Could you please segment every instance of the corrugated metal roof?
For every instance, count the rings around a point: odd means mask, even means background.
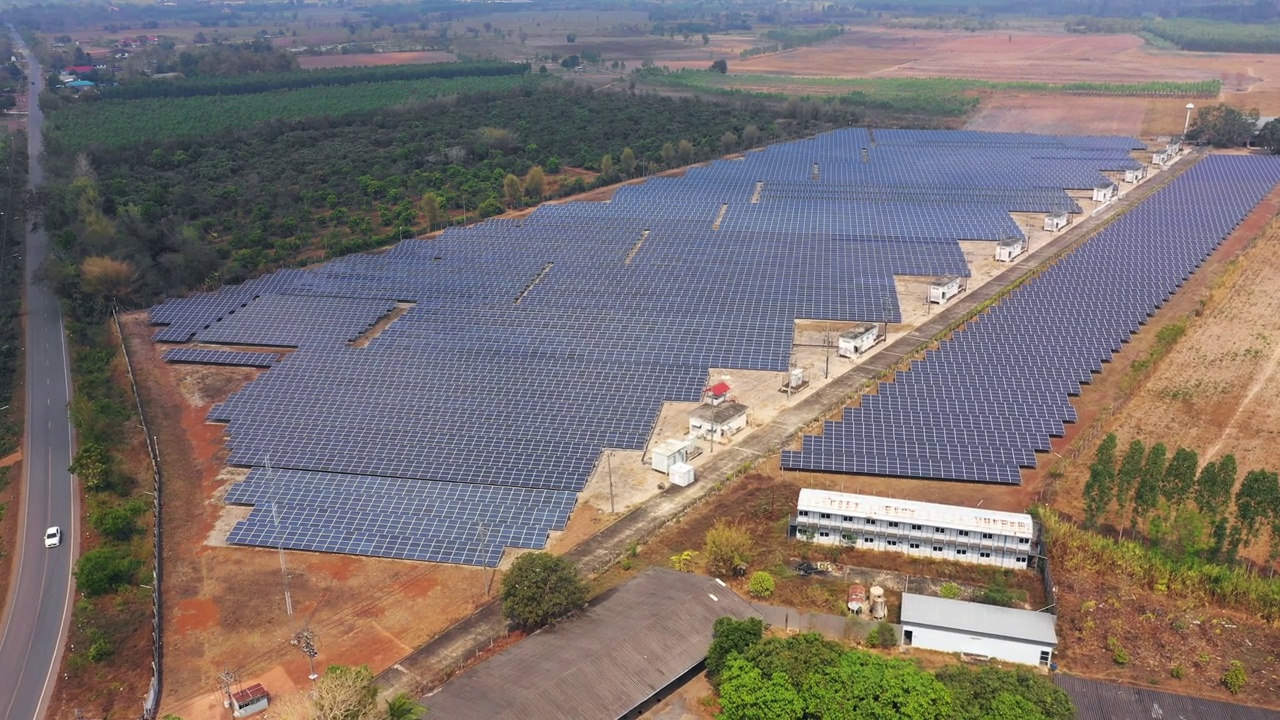
[[[901,620],[904,625],[915,624],[985,635],[1039,643],[1056,646],[1055,617],[1051,614],[937,597],[905,593],[902,600]]]
[[[1142,687],[1134,687],[1055,673],[1052,680],[1071,697],[1076,707],[1078,720],[1149,720],[1153,718],[1168,720],[1280,720],[1280,712],[1274,710],[1162,692]]]
[[[800,492],[797,509],[930,525],[1034,539],[1034,524],[1030,514],[1008,512],[899,499],[804,488]]]
[[[646,571],[579,615],[540,632],[448,682],[435,694],[425,699],[431,717],[461,720],[616,720],[702,661],[710,644],[714,620],[725,615],[741,618],[758,615],[749,604],[731,590],[704,576],[656,568]]]

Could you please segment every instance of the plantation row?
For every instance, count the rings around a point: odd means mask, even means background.
[[[508,75],[493,77],[469,77],[364,83],[352,86],[324,86],[293,90],[280,90],[250,95],[222,95],[134,100],[110,100],[91,103],[70,103],[49,111],[47,116],[46,143],[58,151],[75,152],[89,147],[122,148],[145,142],[214,135],[228,128],[243,128],[259,122],[346,114],[426,101],[438,97],[477,92],[505,92],[526,86],[538,86],[540,78]]]
[[[1171,19],[1148,22],[1144,27],[1145,32],[1173,43],[1183,50],[1217,52],[1267,53],[1280,53],[1280,23],[1246,24],[1190,19]]]
[[[514,63],[483,61],[368,67],[349,67],[260,74],[201,77],[181,80],[159,79],[145,79],[102,88],[99,94],[105,99],[178,98],[214,95],[234,95],[255,94],[273,91],[432,79],[477,78],[525,75],[531,69],[527,63]]]
[[[813,30],[795,29],[777,29],[768,31],[765,35],[766,39],[775,41],[771,44],[749,48],[741,52],[739,56],[745,59],[752,56],[792,49],[799,47],[815,45],[840,36],[844,34],[845,28],[833,25]]]

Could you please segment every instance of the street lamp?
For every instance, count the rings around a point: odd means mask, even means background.
[[[1184,140],[1189,128],[1189,123],[1192,110],[1194,110],[1195,107],[1193,103],[1187,103],[1186,108],[1186,118],[1184,122],[1184,131],[1183,136]]]

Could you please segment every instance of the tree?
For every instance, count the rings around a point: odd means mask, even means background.
[[[726,154],[732,152],[735,148],[738,141],[737,137],[734,133],[726,131],[721,137],[720,141],[722,152]]]
[[[723,59],[718,59],[712,62],[709,69],[713,72],[723,74],[727,74],[727,61]]]
[[[441,197],[435,193],[430,192],[423,195],[420,205],[421,212],[429,230],[436,228],[445,221],[447,217]]]
[[[1198,465],[1198,456],[1196,452],[1187,448],[1179,447],[1175,452],[1165,471],[1164,481],[1161,488],[1161,495],[1170,505],[1175,510],[1181,508],[1190,497],[1195,487]]]
[[[953,701],[947,688],[932,675],[907,660],[886,658],[869,652],[853,650],[844,653],[836,663],[821,669],[809,677],[801,694],[805,701],[807,715],[824,720],[861,720],[865,718],[891,718],[903,720],[944,720],[953,716]]]
[[[1258,146],[1274,154],[1280,154],[1280,120],[1274,119],[1267,122],[1261,129],[1258,134],[1257,141]]]
[[[708,45],[710,41],[710,37],[707,33],[703,33],[701,36],[702,41],[704,45]]]
[[[1090,476],[1084,487],[1084,516],[1083,520],[1085,528],[1093,528],[1111,504],[1115,491],[1116,475],[1116,456],[1117,438],[1115,433],[1109,433],[1095,452],[1095,459],[1090,468]]]
[[[779,673],[790,679],[797,690],[801,690],[809,677],[822,669],[834,666],[845,651],[842,646],[815,633],[810,632],[786,637],[769,637],[755,644],[743,653],[743,657],[761,670],[766,677]]]
[[[425,708],[415,702],[408,694],[402,692],[385,701],[387,720],[417,720],[425,714]]]
[[[1145,519],[1156,506],[1158,502],[1165,468],[1166,448],[1162,443],[1157,443],[1150,449],[1145,460],[1135,493],[1132,526],[1136,527],[1138,519]]]
[[[761,133],[757,125],[750,124],[744,128],[742,137],[744,145],[747,147],[755,147],[759,142]]]
[[[680,165],[687,165],[692,161],[693,153],[693,146],[690,141],[681,139],[677,146],[677,154],[680,160]]]
[[[1226,454],[1219,459],[1210,477],[1206,478],[1203,472],[1197,489],[1196,500],[1197,504],[1206,515],[1214,518],[1225,517],[1230,507],[1232,492],[1235,488],[1237,473],[1237,463],[1233,454]]]
[[[600,164],[601,172],[601,178],[606,180],[612,178],[614,174],[614,164],[612,156],[607,154],[602,157]]]
[[[799,720],[803,717],[805,705],[797,691],[783,674],[777,673],[766,678],[759,669],[739,656],[733,656],[724,671],[720,688],[720,698],[721,712],[718,720]]]
[[[545,194],[546,188],[546,183],[544,171],[540,166],[534,165],[526,174],[524,181],[524,189],[527,194],[534,198],[540,199]]]
[[[117,541],[126,541],[130,539],[140,531],[136,518],[142,508],[116,504],[97,506],[89,515],[90,521],[94,528],[105,537]]]
[[[1248,547],[1256,541],[1262,529],[1262,522],[1277,504],[1277,499],[1280,495],[1280,482],[1276,473],[1260,470],[1253,470],[1246,474],[1235,497],[1235,514],[1237,526],[1241,527],[1243,546]]]
[[[377,688],[374,683],[374,676],[367,666],[354,667],[331,665],[315,682],[311,700],[315,720],[370,720],[376,708]]]
[[[137,274],[132,265],[126,261],[103,257],[88,257],[81,264],[80,270],[81,288],[85,293],[107,302],[126,299],[132,294],[134,284],[137,279]]]
[[[753,573],[748,584],[748,594],[755,598],[762,599],[771,597],[775,589],[775,579],[770,573],[763,571]]]
[[[1066,693],[1045,677],[1029,669],[1004,670],[990,665],[974,671],[964,665],[954,664],[937,670],[936,677],[949,690],[954,701],[954,720],[987,720],[991,718],[1022,718],[1026,720],[1070,720],[1075,717],[1075,709]],[[1015,705],[1023,708],[1021,714],[1011,714],[1007,711]],[[1009,698],[1017,698],[1021,703],[1011,703]]]
[[[898,643],[898,637],[895,629],[890,623],[882,621],[876,625],[867,638],[868,645],[872,647],[885,648],[897,647]]]
[[[1219,515],[1220,509],[1217,502],[1218,466],[1217,462],[1206,462],[1199,472],[1193,494],[1193,499],[1198,510],[1207,517],[1216,519]]]
[[[716,684],[730,657],[735,654],[742,655],[763,638],[764,626],[761,619],[754,617],[739,620],[725,616],[717,619],[713,626],[713,639],[708,651],[706,662],[708,678],[712,684]]]
[[[629,177],[633,176],[636,166],[636,159],[634,151],[629,147],[625,147],[620,158],[620,166],[623,175]]]
[[[1254,135],[1260,115],[1257,107],[1246,112],[1223,103],[1215,106],[1200,108],[1187,133],[1187,139],[1197,142],[1206,143],[1218,148],[1237,147],[1246,144]]]
[[[134,582],[135,575],[142,565],[141,561],[131,555],[126,547],[115,545],[105,545],[85,553],[77,562],[75,572],[77,588],[87,596],[92,597],[108,594]]]
[[[524,191],[520,178],[512,174],[508,173],[504,178],[503,183],[503,190],[506,201],[510,207],[519,207],[522,203]]]
[[[666,167],[672,167],[674,164],[676,153],[674,146],[670,142],[666,142],[662,147],[660,153],[663,165]]]
[[[113,463],[111,457],[99,443],[93,442],[85,442],[78,450],[70,467],[69,471],[78,478],[85,489],[91,491],[106,489]]]
[[[581,578],[577,567],[565,558],[545,552],[535,552],[519,556],[503,579],[501,593],[504,615],[522,629],[533,630],[552,622],[583,605],[588,597],[588,587]]]
[[[1120,529],[1122,538],[1126,514],[1133,497],[1134,491],[1140,478],[1145,454],[1145,445],[1139,440],[1132,440],[1121,462],[1117,475],[1115,490],[1115,497],[1119,518],[1116,524]]]
[[[748,533],[740,527],[731,524],[721,518],[707,532],[704,539],[704,552],[707,570],[713,575],[724,577],[742,574],[750,560],[754,542]]]
[[[566,34],[566,41],[571,44],[576,42],[576,34],[572,33]]]

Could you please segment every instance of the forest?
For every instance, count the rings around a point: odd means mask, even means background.
[[[126,148],[97,147],[75,159],[59,154],[55,172],[71,181],[51,186],[44,198],[44,219],[60,257],[46,271],[64,297],[101,308],[112,298],[135,307],[217,280],[234,282],[271,267],[374,248],[466,216],[474,219],[550,195],[581,191],[592,176],[600,184],[714,157],[748,146],[808,135],[831,126],[812,119],[777,124],[778,109],[762,103],[725,103],[580,89],[557,82],[496,92],[469,93],[406,106],[348,114],[266,122],[209,137],[144,143]],[[104,255],[128,263],[125,286],[107,284],[110,294],[83,285],[83,260]],[[847,125],[852,117],[831,118],[832,124]]]

